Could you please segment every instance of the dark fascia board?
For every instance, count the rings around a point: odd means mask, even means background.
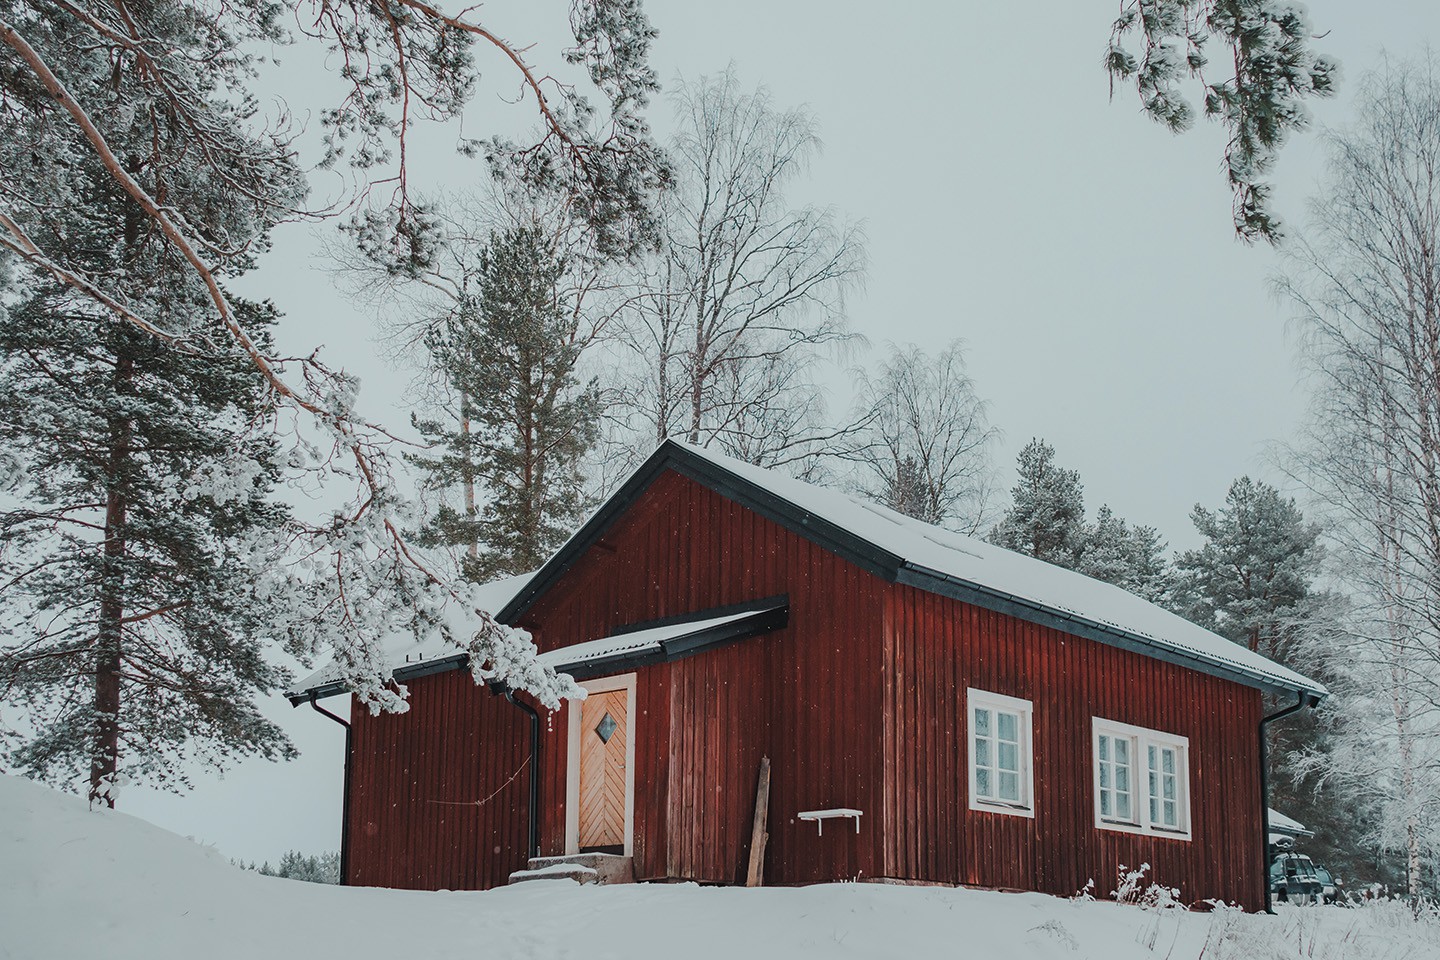
[[[617,654],[609,657],[555,666],[556,673],[568,673],[578,681],[680,659],[724,645],[779,630],[788,625],[788,596],[774,597],[695,612],[658,621],[637,622],[615,632],[615,636],[647,629],[692,621],[704,621],[752,610],[752,615],[662,641],[659,650]],[[466,668],[468,655],[457,654],[398,667],[391,673],[395,681],[402,682],[426,676]],[[287,695],[293,706],[350,692],[342,681],[333,681],[314,688]]]
[[[402,665],[394,669],[391,675],[395,681],[401,682],[437,673],[446,672],[464,667],[468,661],[468,654],[458,653],[428,660]],[[310,689],[286,694],[294,707],[313,699],[323,699],[350,692],[344,681],[331,681]]]
[[[666,441],[554,556],[532,576],[522,589],[495,615],[503,623],[514,624],[597,542],[668,468],[777,523],[869,571],[893,582],[901,566],[900,558],[878,548],[853,533],[808,512],[673,442]]]
[[[788,608],[789,599],[788,594],[780,594],[763,598],[726,605],[678,615],[633,622],[615,629],[611,635],[618,636],[650,629],[681,624],[688,622],[714,619],[749,612],[769,611],[778,608]]]
[[[1076,615],[1060,612],[1028,600],[999,592],[922,567],[907,565],[901,572],[897,582],[1084,638],[1144,655],[1213,676],[1276,693],[1303,693],[1317,700],[1325,695],[1311,689],[1300,689],[1237,665],[1228,665],[1160,643],[1113,626],[1094,622]]]
[[[789,606],[783,603],[758,609],[751,615],[718,625],[661,641],[659,650],[650,650],[585,661],[574,664],[558,664],[555,672],[568,674],[578,681],[679,660],[729,644],[780,630],[788,625]],[[689,619],[710,619],[695,614]]]

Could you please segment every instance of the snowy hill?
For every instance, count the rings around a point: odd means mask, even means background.
[[[87,810],[83,801],[16,778],[0,775],[0,958],[143,958],[147,960],[256,960],[269,956],[390,960],[394,958],[586,958],[755,960],[761,958],[979,957],[988,960],[1192,960],[1271,960],[1300,956],[1328,960],[1440,960],[1440,919],[1413,920],[1402,904],[1384,904],[1363,909],[1294,908],[1275,917],[1154,911],[1106,902],[1075,902],[1038,895],[863,884],[753,890],[679,885],[580,887],[567,881],[536,882],[484,893],[427,893],[328,887],[268,877],[234,868],[219,854],[129,816]]]

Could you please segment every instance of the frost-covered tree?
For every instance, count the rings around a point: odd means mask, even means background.
[[[1117,585],[1152,602],[1162,602],[1170,588],[1169,565],[1165,557],[1166,544],[1154,527],[1130,524],[1107,505],[1102,505],[1093,524],[1087,526],[1076,569],[1087,576]]]
[[[1312,488],[1336,556],[1337,579],[1352,605],[1345,637],[1310,652],[1336,676],[1332,750],[1314,758],[1313,773],[1377,806],[1381,816],[1371,838],[1404,855],[1407,886],[1415,894],[1440,865],[1440,347],[1440,66],[1429,56],[1413,62],[1388,63],[1361,83],[1354,126],[1331,135],[1328,171],[1305,242],[1294,247],[1284,288],[1298,308],[1314,390],[1305,441],[1294,453],[1295,473]]]
[[[404,693],[388,687],[378,638],[401,624],[446,631],[444,605],[472,606],[468,589],[446,577],[406,542],[407,506],[394,485],[394,436],[355,413],[357,382],[311,355],[283,358],[271,352],[221,283],[233,261],[248,255],[259,233],[249,226],[304,215],[285,117],[261,117],[247,92],[262,62],[248,52],[291,41],[324,52],[343,67],[341,94],[316,109],[327,131],[327,163],[347,158],[357,172],[357,198],[375,201],[359,218],[358,230],[391,248],[394,262],[426,262],[425,209],[410,197],[405,133],[419,118],[458,119],[474,93],[481,58],[492,55],[519,79],[524,100],[537,114],[541,132],[525,144],[496,137],[461,142],[465,152],[484,153],[495,175],[566,203],[590,227],[598,247],[615,255],[633,253],[654,237],[651,194],[666,181],[666,167],[642,117],[656,82],[646,60],[654,33],[636,0],[578,0],[569,7],[574,43],[554,77],[467,12],[452,15],[424,0],[377,4],[344,1],[317,6],[244,0],[220,5],[178,0],[128,5],[0,0],[0,242],[32,276],[58,281],[173,349],[239,349],[259,372],[277,409],[264,428],[302,437],[316,485],[340,478],[358,484],[347,505],[322,521],[292,527],[294,552],[274,562],[290,564],[297,583],[328,575],[330,590],[311,604],[305,643],[330,648],[361,701],[375,708],[404,709]],[[122,276],[92,269],[86,250],[57,228],[59,212],[90,204],[88,172],[97,166],[138,212],[140,234],[160,245],[206,302],[187,316],[201,327],[168,328],[164,299],[128,288]],[[457,641],[471,656],[475,671],[497,671],[552,705],[567,685],[533,663],[533,644],[475,609],[475,632]],[[147,141],[126,132],[148,120],[164,130]],[[204,203],[191,202],[186,187],[204,183]]]
[[[1243,476],[1230,485],[1224,505],[1214,511],[1197,504],[1192,511],[1192,521],[1205,542],[1201,548],[1185,551],[1176,560],[1175,604],[1185,617],[1255,651],[1289,664],[1299,637],[1297,623],[1305,618],[1323,556],[1319,526],[1306,520],[1298,505],[1269,484]]]
[[[821,452],[841,433],[824,418],[825,404],[812,370],[821,354],[853,339],[845,320],[843,296],[861,277],[864,261],[862,237],[828,209],[792,205],[786,193],[820,150],[814,119],[803,110],[779,110],[765,91],[743,92],[733,72],[680,85],[674,96],[678,131],[669,146],[674,165],[674,187],[661,204],[661,248],[638,263],[625,329],[633,374],[626,390],[636,445],[645,452],[671,435],[767,466],[796,465]]]
[[[275,584],[256,562],[268,559],[290,516],[272,490],[281,467],[273,438],[262,426],[269,403],[262,379],[239,350],[176,352],[160,339],[104,314],[66,285],[43,280],[13,288],[0,315],[0,445],[24,467],[0,515],[0,699],[23,710],[22,733],[7,754],[16,769],[66,787],[85,777],[92,802],[114,805],[121,781],[144,781],[175,787],[189,782],[181,758],[220,767],[236,756],[290,757],[294,751],[282,730],[258,713],[255,697],[273,691],[288,678],[265,650],[286,632],[289,609],[266,598]],[[101,180],[87,218],[67,217],[67,233],[116,273],[128,275],[134,294],[166,298],[168,329],[189,330],[205,302],[174,280],[173,265],[105,212],[124,202]],[[274,323],[270,307],[231,299],[259,336]]]
[[[1075,568],[1083,549],[1086,536],[1082,485],[1077,471],[1056,466],[1054,447],[1035,437],[1017,457],[1018,482],[1012,489],[1012,504],[1001,520],[989,533],[990,542],[1062,566]]]
[[[433,491],[461,491],[461,508],[442,502],[420,540],[465,549],[464,574],[477,583],[536,569],[582,520],[585,505],[582,461],[595,441],[600,404],[595,382],[583,383],[576,372],[582,345],[577,336],[577,314],[566,300],[566,263],[550,238],[535,224],[493,233],[478,253],[472,296],[426,335],[425,344],[455,403],[455,416],[447,420],[416,419],[435,454],[415,457]],[[482,507],[464,495],[472,489],[486,500]]]
[[[262,875],[308,882],[327,884],[339,884],[341,879],[340,874],[341,859],[339,852],[326,852],[316,855],[304,855],[294,849],[283,854],[277,865],[272,867],[268,861],[256,867],[253,863],[246,868],[253,869]]]
[[[1303,100],[1333,95],[1338,68],[1336,62],[1310,49],[1316,33],[1303,6],[1286,0],[1123,0],[1104,59],[1113,87],[1117,80],[1134,86],[1147,115],[1177,133],[1192,126],[1196,111],[1182,89],[1188,78],[1198,86],[1204,116],[1220,121],[1229,132],[1224,165],[1233,194],[1233,218],[1237,234],[1244,240],[1276,240],[1281,234],[1281,223],[1270,209],[1270,187],[1264,180],[1289,133],[1306,127],[1311,119]],[[1218,65],[1209,55],[1214,44],[1223,47]]]
[[[6,197],[44,204],[2,224],[35,248],[63,247],[65,260],[14,263],[0,305],[0,445],[22,468],[0,511],[0,697],[25,712],[8,759],[26,773],[68,786],[84,778],[92,802],[112,804],[124,778],[184,786],[180,757],[220,766],[236,755],[287,756],[294,752],[282,732],[258,713],[254,700],[287,679],[263,653],[275,639],[286,640],[293,606],[265,597],[277,583],[267,571],[291,519],[272,493],[281,465],[272,430],[273,394],[243,348],[209,324],[210,294],[103,159],[51,137],[56,154],[8,139],[29,119],[54,121],[41,105],[11,102],[0,118]],[[219,276],[241,272],[264,244],[278,202],[297,202],[303,190],[292,160],[267,141],[233,129],[213,131],[218,155],[202,160],[183,151],[191,119],[155,109],[140,81],[144,60],[112,60],[103,46],[85,46],[65,21],[34,21],[54,28],[46,47],[72,79],[100,86],[111,107],[96,122],[124,178],[147,196],[161,196],[174,216],[206,224]],[[259,350],[267,349],[276,314],[266,305],[225,298]],[[164,5],[147,11],[166,41],[192,50],[207,38]],[[219,76],[176,75],[168,82],[197,84],[196,96],[243,128],[244,110],[219,101]],[[109,309],[77,276],[104,278],[105,296],[147,319],[139,325]],[[266,204],[230,204],[224,187],[243,183],[266,193]],[[42,86],[25,87],[11,72],[5,81],[43,97]],[[49,173],[40,184],[27,179],[36,169]],[[223,44],[213,54],[239,56]]]
[[[859,374],[859,423],[863,424],[854,439],[855,457],[864,473],[861,483],[862,491],[876,502],[923,521],[972,535],[988,522],[993,473],[989,453],[997,432],[989,423],[987,410],[965,368],[962,346],[957,340],[933,357],[918,346],[894,347],[875,375]]]

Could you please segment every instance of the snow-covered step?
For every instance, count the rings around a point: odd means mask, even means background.
[[[539,857],[530,859],[525,869],[511,873],[509,883],[547,879],[572,879],[579,883],[615,884],[633,882],[633,858],[611,854],[587,853],[558,857]]]

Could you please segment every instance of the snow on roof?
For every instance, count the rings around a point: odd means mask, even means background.
[[[984,541],[951,532],[834,490],[826,489],[685,442],[668,440],[672,444],[751,484],[900,558],[906,566],[963,582],[1098,626],[1109,632],[1118,632],[1190,659],[1198,659],[1280,688],[1324,695],[1324,686],[1121,588]]]
[[[756,616],[757,611],[752,609],[737,613],[700,620],[690,620],[591,640],[555,649],[540,655],[538,659],[541,664],[560,671],[599,661],[625,656],[636,657],[649,653],[660,653],[665,642],[695,634],[734,622]]]
[[[1272,834],[1277,834],[1289,836],[1313,836],[1313,832],[1300,823],[1280,813],[1272,808],[1268,808],[1269,828]]]
[[[426,663],[462,658],[464,654],[452,643],[447,641],[437,629],[417,637],[413,632],[407,630],[393,633],[382,638],[380,642],[385,661],[391,671]],[[488,612],[498,612],[523,586],[533,576],[533,572],[490,582],[475,588],[472,596],[477,607]],[[285,695],[293,699],[307,695],[312,691],[342,683],[343,677],[337,664],[333,660],[293,686]],[[471,630],[470,612],[457,602],[446,606],[447,622],[453,635],[464,638]]]

